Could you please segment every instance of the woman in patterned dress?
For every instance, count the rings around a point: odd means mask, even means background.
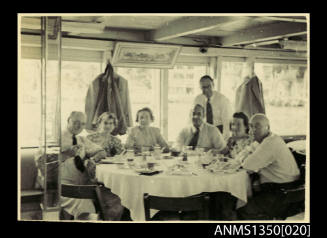
[[[120,139],[112,135],[111,133],[115,128],[118,124],[117,118],[114,113],[105,112],[101,114],[97,121],[97,128],[96,132],[87,136],[88,139],[94,143],[101,146],[105,150],[108,157],[114,156],[121,153],[123,149]],[[122,220],[122,216],[124,211],[124,207],[121,204],[120,198],[118,196],[111,192],[111,190],[103,186],[101,191],[104,202],[106,207],[105,212],[105,220]],[[89,172],[94,179],[95,177],[95,163],[92,168],[88,169],[94,172]]]
[[[228,149],[229,147],[229,156],[233,158],[241,151],[247,146],[251,144],[252,140],[248,134],[249,130],[249,121],[247,116],[242,112],[237,112],[233,114],[233,120],[231,124],[231,126],[232,136],[228,139],[227,144]]]
[[[115,128],[118,124],[118,121],[114,113],[105,112],[98,118],[97,123],[97,128],[96,132],[87,136],[87,138],[96,144],[100,145],[106,152],[108,157],[114,156],[121,153],[123,149],[123,147],[120,139],[112,135],[111,133]]]

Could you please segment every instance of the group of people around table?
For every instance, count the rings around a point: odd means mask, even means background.
[[[86,118],[84,113],[73,111],[68,118],[67,130],[62,133],[62,146],[61,183],[66,184],[74,184],[79,185],[96,184],[95,167],[96,163],[107,157],[114,156],[121,153],[125,149],[133,149],[139,151],[146,147],[160,146],[163,152],[179,152],[186,146],[190,146],[194,149],[198,147],[233,158],[246,146],[255,141],[259,143],[258,148],[243,161],[242,167],[250,172],[255,172],[259,174],[262,187],[265,188],[265,184],[283,184],[297,180],[299,176],[299,170],[292,154],[282,138],[271,132],[268,118],[263,114],[255,114],[250,119],[242,112],[235,112],[230,121],[231,108],[228,99],[223,95],[213,89],[213,80],[207,75],[200,78],[200,85],[203,93],[195,98],[192,114],[192,125],[186,127],[181,130],[173,147],[170,148],[158,128],[150,126],[155,119],[150,108],[143,108],[138,111],[136,117],[137,126],[130,128],[124,147],[119,139],[111,134],[117,125],[116,115],[106,112],[98,118],[96,131],[84,137],[79,135],[85,127]],[[247,220],[263,219],[269,215],[277,198],[272,190],[263,189],[261,193],[249,199],[247,205],[235,211],[235,200],[220,196],[220,207],[231,207],[222,218],[230,220],[240,219]],[[123,207],[119,197],[102,185],[102,194],[105,205],[105,220],[128,220],[128,209]],[[89,219],[89,214],[95,213],[95,208],[91,200],[61,197],[61,205],[64,211],[78,219]],[[229,136],[231,130],[233,136]]]

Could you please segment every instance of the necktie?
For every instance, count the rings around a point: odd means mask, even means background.
[[[76,167],[79,171],[83,173],[85,171],[85,167],[83,163],[83,161],[80,156],[79,157],[78,155],[74,157],[74,163]],[[73,145],[77,145],[77,140],[75,135],[74,134],[72,138],[73,140]]]
[[[212,124],[213,124],[213,120],[212,107],[210,103],[210,99],[209,97],[207,102],[206,109],[206,113],[207,123]]]
[[[197,145],[198,140],[199,136],[199,128],[196,128],[196,131],[193,136],[189,144],[189,146],[192,146],[193,151]]]

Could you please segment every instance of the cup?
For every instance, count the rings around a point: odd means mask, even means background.
[[[134,161],[134,159],[132,158],[127,158],[127,166],[128,164],[129,168],[133,168],[135,166]]]
[[[153,154],[155,159],[158,160],[160,159],[161,153],[161,148],[159,146],[155,146],[154,149],[154,153]]]
[[[153,170],[154,168],[155,163],[151,162],[149,162],[147,163],[147,167],[149,170]]]

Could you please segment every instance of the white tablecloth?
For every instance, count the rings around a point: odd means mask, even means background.
[[[251,193],[249,177],[245,169],[232,174],[213,174],[205,170],[200,170],[196,172],[197,176],[189,176],[171,175],[163,173],[152,176],[147,176],[141,175],[130,169],[121,169],[115,164],[101,164],[96,166],[96,176],[99,182],[101,182],[113,192],[121,198],[122,205],[130,210],[133,221],[145,221],[143,194],[146,193],[157,196],[170,197],[185,197],[205,192],[217,192],[219,191],[228,192],[239,199],[238,207],[245,205],[247,201],[247,196]]]

